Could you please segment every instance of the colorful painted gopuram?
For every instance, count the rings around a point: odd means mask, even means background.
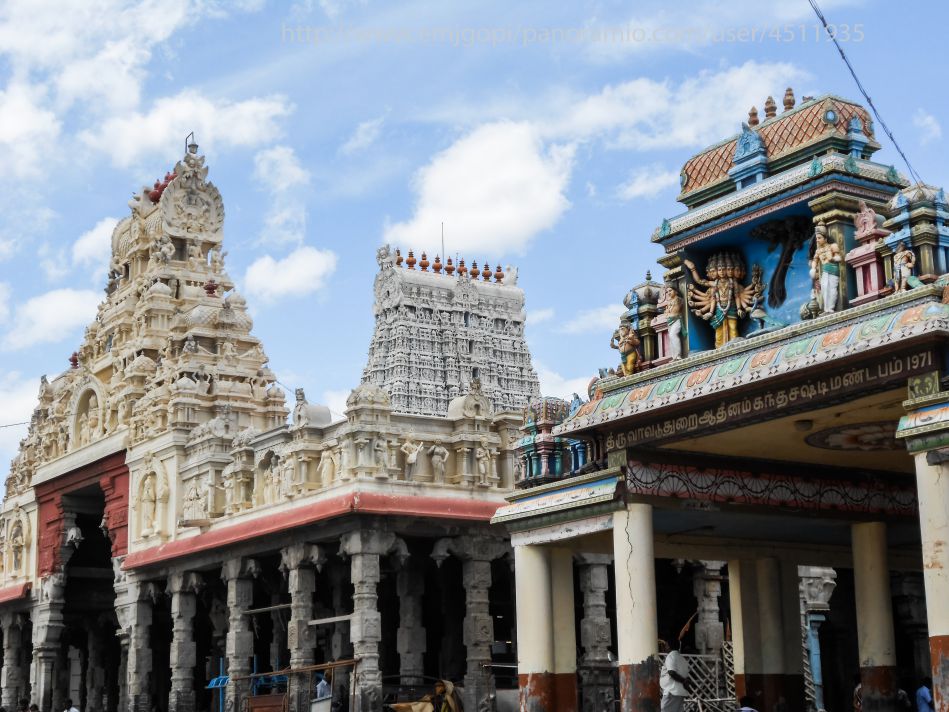
[[[535,712],[597,709],[615,691],[622,712],[660,709],[660,639],[691,654],[693,709],[733,710],[746,694],[756,710],[854,709],[855,681],[864,712],[897,709],[899,689],[911,693],[931,674],[938,712],[949,711],[949,396],[947,370],[949,207],[943,190],[909,183],[892,167],[871,159],[879,147],[868,110],[837,96],[807,97],[798,105],[790,88],[781,113],[769,96],[762,122],[753,108],[739,133],[689,158],[681,171],[683,213],[663,221],[650,238],[664,249],[662,279],[633,286],[623,303],[628,308],[609,345],[620,352],[619,364],[600,369],[584,402],[545,404],[527,424],[519,449],[524,475],[493,521],[509,528],[516,564],[518,669],[522,709]]]

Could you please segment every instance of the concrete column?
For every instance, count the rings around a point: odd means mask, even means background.
[[[194,686],[196,657],[196,644],[194,638],[194,619],[197,604],[196,594],[203,584],[199,574],[193,572],[173,573],[168,580],[168,590],[171,596],[172,638],[170,653],[171,681],[169,696],[169,708],[178,712],[192,712],[195,708],[195,690]]]
[[[860,671],[864,712],[879,712],[896,710],[897,672],[890,581],[887,557],[886,526],[882,521],[853,524],[851,529],[854,566],[854,577]]]
[[[350,634],[355,657],[360,658],[355,704],[355,712],[366,712],[377,709],[382,703],[382,678],[379,666],[379,646],[382,636],[382,622],[378,604],[378,585],[381,579],[380,557],[398,549],[400,543],[404,551],[404,543],[391,533],[366,530],[358,530],[345,534],[341,542],[340,551],[350,557],[351,579],[354,587],[353,602],[353,617],[350,624]]]
[[[762,708],[762,698],[760,686],[761,664],[757,577],[754,562],[749,560],[729,560],[728,565],[728,574],[733,653],[734,672],[736,695],[740,698],[747,695],[752,697],[758,710]]]
[[[517,650],[520,710],[524,712],[556,712],[556,700],[553,681],[554,660],[553,601],[551,589],[550,551],[537,546],[515,546]]]
[[[28,686],[27,681],[23,668],[23,647],[24,643],[23,626],[19,614],[6,613],[1,620],[3,635],[3,667],[0,673],[0,704],[9,710],[15,709],[18,700],[28,696],[27,690]]]
[[[621,712],[654,712],[660,705],[657,610],[655,578],[653,522],[651,504],[633,503],[613,515],[613,537],[617,622],[617,641],[620,705]]]
[[[411,559],[398,571],[396,584],[399,601],[400,624],[397,633],[397,649],[399,653],[401,683],[406,685],[421,684],[424,673],[424,654],[426,650],[426,631],[423,625],[423,599],[425,584],[423,572],[411,564]]]
[[[304,544],[295,544],[281,551],[282,560],[281,567],[286,573],[291,601],[290,616],[287,633],[291,669],[315,664],[316,631],[308,622],[315,617],[313,596],[316,589],[316,566],[321,565],[324,560],[318,547]],[[309,703],[310,691],[307,687],[308,675],[303,675],[291,676],[291,709],[305,709]]]
[[[762,692],[762,706],[769,710],[780,703],[783,697],[787,705],[784,687],[784,667],[785,661],[784,616],[781,604],[781,565],[778,559],[759,559],[754,563],[758,589],[758,628],[760,636],[761,675],[755,682]],[[749,651],[745,651],[746,660]]]
[[[578,554],[580,588],[583,598],[583,615],[580,625],[582,653],[580,670],[581,690],[581,708],[585,710],[611,709],[613,701],[613,690],[609,649],[612,643],[610,620],[607,614],[606,595],[608,588],[608,566],[612,564],[612,557],[600,554]]]
[[[935,707],[937,712],[949,712],[949,606],[945,605],[949,598],[949,463],[943,463],[941,458],[928,458],[926,452],[915,456],[923,555],[924,577],[927,606],[927,616]]]
[[[62,664],[61,638],[64,626],[63,619],[64,591],[66,578],[64,574],[56,573],[44,578],[41,585],[41,602],[33,609],[33,635],[32,698],[39,706],[41,710],[62,708],[66,695],[56,684],[56,676]]]
[[[566,549],[553,549],[550,554],[551,577],[552,613],[553,628],[556,633],[554,639],[554,690],[558,712],[577,712],[577,663],[576,626],[574,600],[574,577],[572,552]]]
[[[249,682],[234,682],[236,678],[245,677],[251,673],[254,641],[250,618],[244,612],[252,607],[253,595],[253,579],[259,572],[259,567],[255,560],[236,558],[225,562],[222,568],[222,578],[227,585],[228,631],[226,637],[226,651],[228,674],[233,682],[227,686],[226,699],[226,706],[236,709],[238,700],[246,698],[249,691]]]

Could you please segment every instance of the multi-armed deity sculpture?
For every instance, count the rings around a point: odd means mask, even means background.
[[[762,299],[764,292],[761,266],[753,265],[751,282],[747,285],[741,284],[746,275],[745,263],[739,255],[725,252],[714,255],[708,260],[705,280],[700,276],[693,262],[684,259],[683,264],[690,270],[694,283],[688,285],[688,303],[694,314],[707,321],[715,330],[715,347],[718,348],[739,337],[739,323]]]

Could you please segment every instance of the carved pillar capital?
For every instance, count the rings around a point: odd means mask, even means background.
[[[258,563],[255,559],[237,557],[226,561],[222,564],[221,573],[221,577],[223,581],[228,582],[235,579],[247,579],[256,578],[259,574],[261,569]]]
[[[382,556],[394,554],[402,565],[409,557],[407,545],[402,539],[391,532],[375,531],[361,529],[354,531],[348,532],[341,537],[340,548],[340,556],[351,556],[362,554]]]
[[[281,557],[280,570],[286,575],[289,571],[298,569],[302,567],[315,567],[318,571],[322,571],[323,566],[327,560],[327,556],[323,548],[317,545],[302,543],[296,543],[281,549]]]
[[[484,561],[489,562],[502,557],[511,553],[512,549],[508,542],[499,538],[473,535],[473,536],[448,537],[440,539],[435,543],[431,556],[439,567],[449,555],[453,554],[463,561]]]

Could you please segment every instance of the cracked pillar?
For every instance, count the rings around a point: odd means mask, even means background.
[[[315,630],[308,622],[314,618],[314,603],[313,598],[316,588],[316,566],[323,564],[318,547],[305,544],[295,544],[282,550],[281,555],[282,559],[281,566],[287,573],[288,588],[291,599],[290,616],[287,632],[291,668],[300,668],[315,664]],[[307,687],[309,675],[295,675],[291,676],[290,709],[304,709],[308,706],[311,695]]]
[[[193,712],[195,705],[194,672],[196,663],[196,644],[194,638],[194,619],[197,604],[196,595],[202,585],[200,575],[194,572],[173,573],[168,579],[168,590],[171,596],[172,638],[170,653],[171,681],[169,696],[169,708],[178,712]]]
[[[580,591],[583,597],[583,617],[580,624],[582,655],[580,669],[581,691],[581,708],[585,710],[611,709],[613,701],[612,666],[609,649],[612,643],[610,620],[607,614],[608,566],[612,565],[612,557],[602,554],[578,554]]]
[[[350,634],[355,657],[360,660],[354,709],[358,712],[368,712],[379,707],[382,700],[382,678],[379,666],[379,645],[382,635],[381,614],[378,607],[378,585],[381,578],[380,557],[394,550],[400,541],[392,533],[364,530],[345,533],[341,541],[340,551],[351,558],[351,579],[354,587],[353,602],[353,616],[350,626]]]
[[[0,704],[12,711],[20,699],[29,697],[28,690],[28,676],[24,674],[23,656],[24,636],[24,622],[21,614],[13,613],[7,613],[0,620],[3,633],[3,667],[0,673]]]
[[[250,688],[246,680],[235,683],[235,679],[251,675],[254,636],[250,626],[250,616],[245,615],[245,611],[252,607],[254,582],[253,578],[260,570],[255,560],[236,558],[223,563],[221,575],[227,586],[228,629],[226,640],[227,672],[232,682],[226,687],[227,707],[236,709],[238,700],[245,698]]]
[[[32,698],[42,710],[63,708],[65,696],[62,690],[57,688],[55,678],[63,664],[61,640],[64,627],[63,618],[65,575],[57,572],[46,577],[41,585],[41,602],[33,609],[33,662],[31,670],[32,678]]]
[[[516,608],[519,708],[522,712],[557,712],[553,680],[554,658],[553,604],[551,589],[550,551],[537,545],[515,545]]]
[[[864,712],[888,712],[896,709],[896,697],[898,677],[896,666],[895,640],[887,554],[886,525],[881,522],[856,523],[851,526],[860,674]]]
[[[617,641],[620,707],[621,712],[654,712],[660,705],[657,611],[655,579],[653,522],[651,504],[631,503],[624,509],[613,514],[613,537],[617,623]]]
[[[425,587],[424,573],[419,567],[412,565],[411,559],[398,571],[396,584],[399,601],[399,627],[397,633],[397,648],[399,655],[401,685],[422,685],[424,673],[424,654],[426,650],[426,631],[423,624],[423,598]]]

